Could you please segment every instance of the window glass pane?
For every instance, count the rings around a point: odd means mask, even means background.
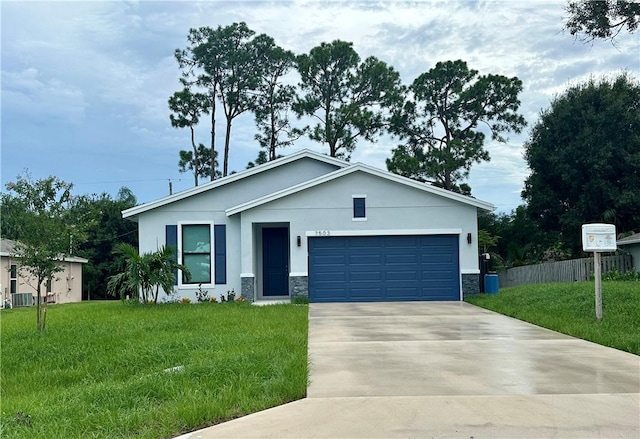
[[[182,247],[184,253],[210,253],[210,225],[186,225],[182,227]]]
[[[52,280],[50,279],[48,279],[46,283],[46,292],[52,292]]]
[[[17,265],[13,264],[10,267],[10,276],[12,279],[16,279],[17,277]]]
[[[211,283],[211,258],[209,254],[183,254],[183,264],[189,269],[191,276],[187,282],[186,276],[183,275],[183,283],[189,283],[193,284],[204,283]]]
[[[17,292],[17,280],[11,280],[10,283],[10,293],[12,294],[16,294]]]
[[[354,198],[353,201],[354,215],[353,213],[354,218],[364,218],[366,217],[365,212],[365,198]]]

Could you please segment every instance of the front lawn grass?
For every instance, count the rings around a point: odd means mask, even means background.
[[[603,286],[603,319],[599,322],[595,316],[595,289],[594,282],[586,282],[528,285],[501,289],[497,295],[478,295],[465,298],[467,302],[556,331],[603,345],[640,355],[640,282],[604,281]]]
[[[308,374],[307,351],[307,305],[277,305],[258,307],[243,303],[213,304],[166,304],[154,306],[116,302],[92,302],[49,307],[46,332],[39,335],[35,329],[35,312],[33,308],[0,311],[1,347],[1,399],[0,438],[166,438],[302,398],[306,395]]]

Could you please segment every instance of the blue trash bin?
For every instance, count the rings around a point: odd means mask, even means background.
[[[488,294],[497,294],[499,291],[499,279],[497,274],[486,274],[485,277],[485,293]]]

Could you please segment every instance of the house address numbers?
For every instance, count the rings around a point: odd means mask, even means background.
[[[324,237],[331,236],[331,234],[329,230],[316,230],[315,232],[315,236],[319,236]]]

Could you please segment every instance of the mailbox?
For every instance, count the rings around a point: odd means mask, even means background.
[[[609,224],[584,224],[582,227],[582,238],[583,250],[586,252],[611,252],[617,250],[616,239],[616,232],[615,225]]]

